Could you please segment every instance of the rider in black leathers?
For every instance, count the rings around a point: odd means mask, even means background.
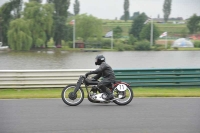
[[[101,77],[103,77],[103,80],[102,81],[98,83],[97,87],[101,89],[104,93],[108,93],[106,94],[108,95],[106,100],[110,100],[113,99],[113,95],[109,88],[106,88],[113,83],[115,80],[115,75],[112,69],[105,61],[105,57],[102,55],[98,55],[96,58],[95,65],[100,65],[99,68],[93,71],[91,71],[85,74],[86,77],[91,74],[96,74],[93,78],[97,80],[98,79]]]

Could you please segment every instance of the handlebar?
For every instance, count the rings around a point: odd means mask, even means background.
[[[87,77],[83,75],[79,75],[81,76],[80,77],[85,78]]]
[[[84,78],[82,79],[86,79],[89,78],[84,75],[80,75],[80,77]],[[94,81],[99,81],[96,79],[92,78],[89,80]]]

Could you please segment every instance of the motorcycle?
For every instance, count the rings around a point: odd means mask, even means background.
[[[109,88],[113,94],[114,98],[110,100],[107,100],[107,94],[97,87],[97,85],[99,82],[98,80],[86,78],[85,76],[80,76],[76,85],[69,85],[65,87],[62,91],[61,96],[64,103],[70,106],[76,106],[78,105],[83,101],[84,97],[84,92],[81,86],[83,84],[84,84],[87,92],[87,97],[90,102],[95,103],[104,103],[109,104],[107,103],[113,102],[118,105],[125,105],[129,104],[132,100],[134,96],[133,94],[133,90],[130,87],[130,85],[124,82],[119,81],[115,81],[115,82],[110,84]],[[89,87],[89,86],[92,86],[90,90]]]

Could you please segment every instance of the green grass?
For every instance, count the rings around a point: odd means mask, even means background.
[[[133,90],[135,94],[136,97],[200,97],[200,88],[134,88]]]
[[[62,89],[2,89],[4,90],[0,90],[0,99],[13,99],[30,98],[60,98],[61,93]]]
[[[200,97],[200,88],[142,88],[136,87],[138,88],[133,88],[134,96],[137,97]],[[61,95],[62,89],[0,89],[0,99],[20,99],[37,98],[61,98]],[[85,98],[87,94],[84,88],[85,94]]]
[[[130,20],[126,22],[122,20],[103,20],[103,32],[106,33],[110,30],[116,27],[116,26],[120,26],[122,28],[123,32],[122,34],[125,36],[127,36],[129,31],[129,29],[131,29],[132,24],[132,20]],[[186,32],[189,33],[189,31],[186,24],[172,24],[172,21],[171,23],[163,24],[154,22],[155,25],[160,29],[161,33],[167,31],[169,32],[167,33],[174,34],[181,34],[184,29],[186,29]]]
[[[177,48],[179,49],[174,48],[166,49],[169,51],[199,51],[200,49],[200,48],[194,48],[196,47],[192,48],[186,48],[188,47],[184,48]]]

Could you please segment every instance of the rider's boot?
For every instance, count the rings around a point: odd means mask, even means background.
[[[101,85],[99,88],[104,92],[108,95],[107,96],[106,100],[112,100],[113,99],[113,95],[109,88],[108,88],[105,86]]]
[[[106,88],[107,97],[106,100],[112,100],[114,97],[110,89],[108,88]]]

